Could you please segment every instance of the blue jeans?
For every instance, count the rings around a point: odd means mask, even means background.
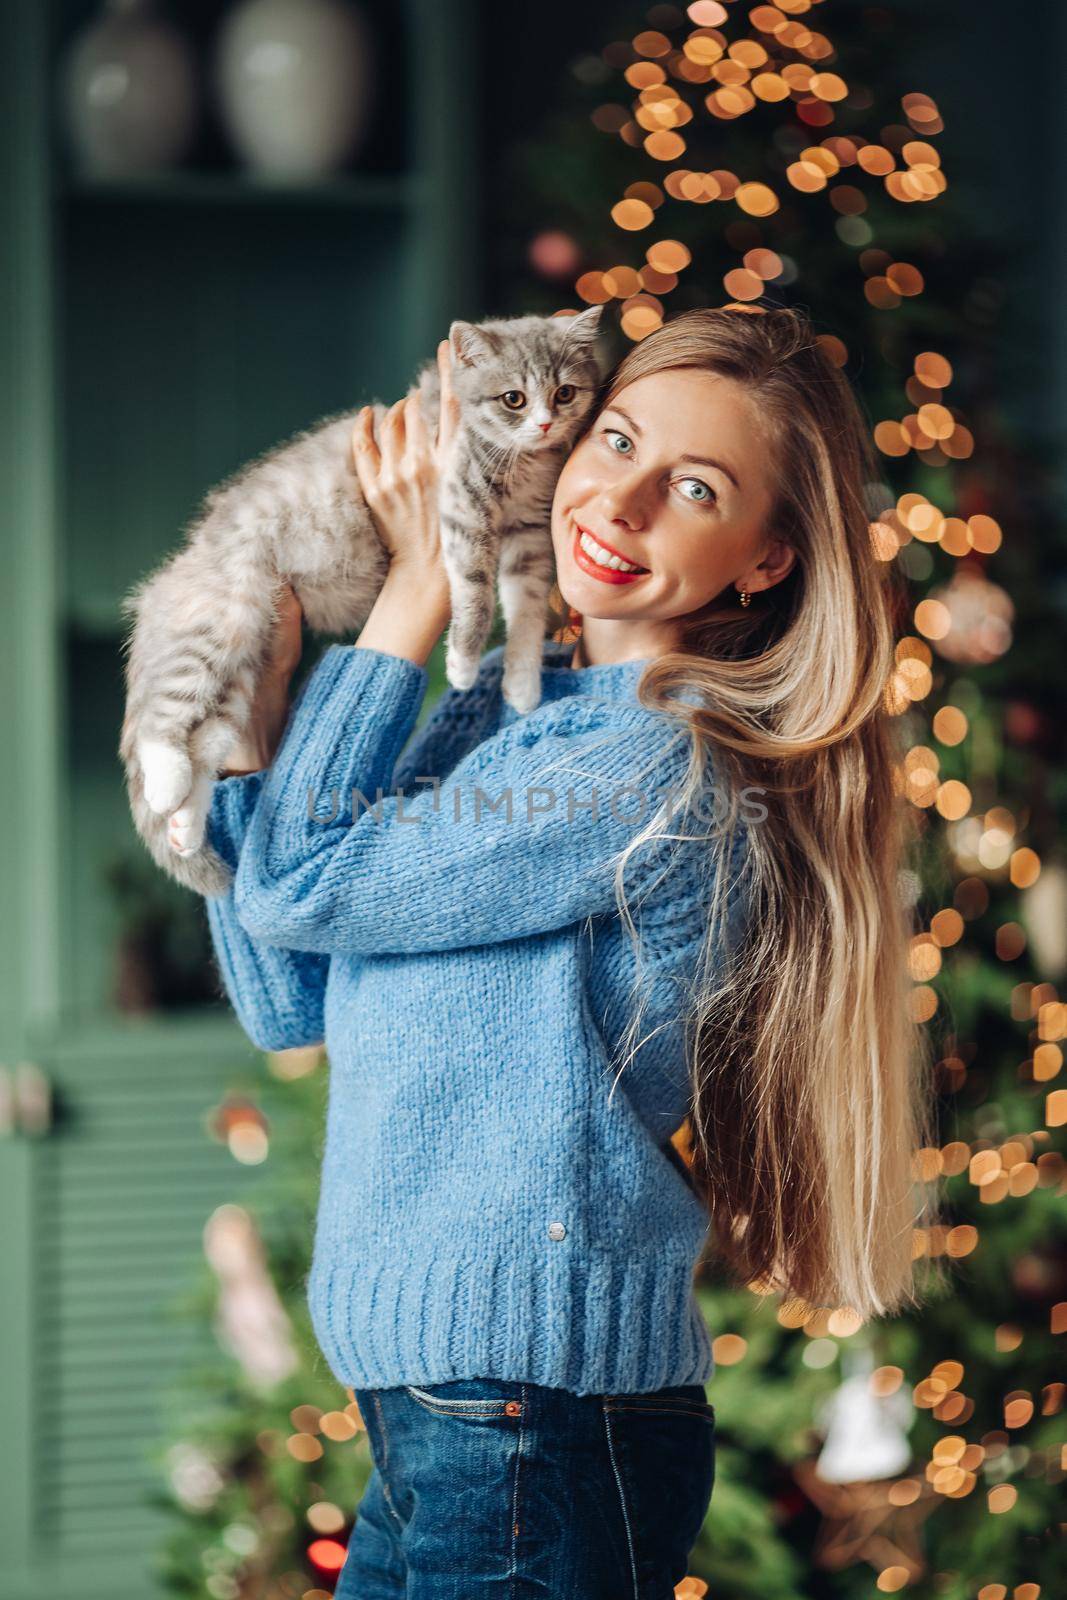
[[[672,1600],[709,1507],[714,1480],[715,1417],[701,1384],[633,1394],[583,1396],[519,1381],[474,1379],[353,1392],[367,1428],[374,1467],[356,1517],[334,1600]]]

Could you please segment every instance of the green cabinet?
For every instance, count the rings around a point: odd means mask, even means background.
[[[130,823],[117,747],[123,695],[119,599],[175,543],[207,487],[250,457],[332,409],[398,395],[456,315],[480,315],[474,139],[477,69],[467,0],[365,0],[387,43],[375,132],[362,168],[306,187],[261,185],[220,159],[137,182],[98,184],[72,175],[55,123],[55,68],[67,41],[96,5],[15,0],[0,9],[0,483],[0,700],[4,756],[0,769],[0,1410],[6,1423],[0,1515],[0,1600],[56,1595],[144,1598],[160,1516],[144,1504],[166,1381],[212,1337],[210,1329],[176,1323],[168,1307],[198,1267],[203,1222],[220,1201],[241,1196],[243,1171],[205,1132],[205,1117],[256,1057],[217,988],[158,987],[155,1009],[132,1012],[128,905],[116,895],[117,874],[149,866]],[[155,874],[176,928],[203,932],[202,909]],[[205,41],[223,6],[188,7]]]

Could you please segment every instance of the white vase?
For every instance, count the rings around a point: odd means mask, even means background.
[[[107,0],[103,13],[73,37],[60,71],[61,106],[75,162],[82,173],[94,177],[120,177],[170,168],[184,157],[198,124],[199,92],[193,52],[179,30],[155,13],[153,0]]]
[[[361,13],[339,0],[244,0],[225,19],[217,43],[216,78],[223,117],[234,147],[253,170],[269,177],[305,181],[335,171],[353,157],[362,138],[370,108],[374,41]]]

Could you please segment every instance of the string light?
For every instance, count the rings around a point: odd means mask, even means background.
[[[622,75],[627,104],[603,103],[591,113],[594,128],[632,150],[648,171],[619,191],[606,210],[617,235],[613,257],[577,275],[574,292],[586,304],[618,303],[623,334],[636,343],[658,329],[693,260],[690,248],[672,233],[672,207],[723,206],[734,208],[724,235],[738,257],[721,272],[725,304],[755,312],[768,287],[793,279],[799,269],[771,234],[789,206],[826,206],[829,225],[859,247],[857,292],[875,316],[889,316],[928,291],[923,267],[876,245],[867,216],[873,195],[903,206],[937,201],[949,182],[935,139],[944,126],[936,100],[918,91],[901,96],[899,122],[864,133],[837,123],[873,103],[868,89],[833,70],[834,44],[816,25],[820,0],[784,0],[747,9],[694,0],[675,27],[661,21],[603,49],[603,66]],[[938,548],[961,578],[920,599],[896,651],[884,703],[892,716],[914,716],[940,688],[939,661],[994,661],[1010,644],[1011,604],[978,566],[1002,547],[1003,529],[985,509],[961,515],[948,496],[911,492],[879,511],[870,522],[871,549],[883,564]],[[961,875],[950,905],[942,905],[910,942],[913,1016],[925,1023],[938,1011],[937,984],[946,960],[990,902],[987,880],[998,876],[1022,890],[1037,882],[1042,864],[1004,808],[977,806],[971,786],[942,767],[971,737],[972,718],[964,706],[946,702],[929,712],[929,740],[909,748],[893,781],[918,815],[940,817]],[[948,1357],[910,1384],[901,1366],[883,1365],[870,1374],[871,1393],[884,1398],[906,1388],[914,1404],[947,1430],[933,1442],[929,1460],[886,1487],[886,1505],[901,1509],[983,1493],[989,1515],[1007,1515],[1019,1499],[1014,1483],[984,1480],[992,1470],[1013,1471],[1010,1436],[1026,1428],[1037,1411],[1033,1394],[1013,1389],[1003,1396],[1003,1427],[973,1441],[962,1431],[975,1409],[962,1362]],[[915,1175],[921,1183],[954,1176],[969,1185],[981,1205],[1003,1204],[1066,1182],[1064,1158],[1043,1146],[1049,1128],[1067,1123],[1067,1089],[1047,1089],[1043,1128],[994,1141],[957,1140],[915,1153]],[[976,438],[951,393],[955,369],[942,351],[918,352],[902,383],[903,403],[873,427],[873,444],[882,457],[940,471],[974,456]],[[725,127],[767,107],[779,107],[803,137],[776,154],[773,172],[738,172],[706,161]],[[1049,985],[1017,985],[1011,1012],[1035,1027],[1028,1069],[1032,1083],[1051,1083],[1062,1069],[1067,1010]],[[864,1325],[851,1307],[817,1307],[792,1297],[774,1304],[779,1327],[803,1336],[806,1362],[817,1369]],[[366,1433],[351,1390],[349,1406],[332,1411],[296,1406],[284,1449],[306,1464]],[[962,1261],[982,1247],[979,1227],[963,1223],[913,1229],[913,1256]],[[308,1508],[309,1559],[330,1574],[343,1564],[342,1512],[329,1501]],[[267,1131],[248,1107],[235,1107],[222,1116],[220,1130],[238,1159],[255,1159]],[[751,1358],[749,1340],[728,1331],[712,1341],[716,1365],[727,1369]],[[1011,963],[1026,949],[1025,929],[1009,920],[994,933],[997,956]],[[877,1592],[897,1593],[915,1576],[909,1566],[889,1560],[876,1573]],[[942,1081],[958,1090],[968,1079],[967,1046],[940,1062]],[[1003,1322],[993,1334],[997,1354],[1021,1348],[1023,1329]],[[822,335],[826,357],[844,368],[850,353],[837,336]],[[700,1600],[708,1585],[689,1576],[675,1589],[678,1600]],[[977,1600],[1008,1600],[1008,1587],[992,1581],[977,1591]],[[1067,1302],[1052,1308],[1052,1331],[1067,1331]],[[1042,1404],[1059,1410],[1064,1385],[1048,1385]],[[1011,1600],[1038,1600],[1040,1586],[1022,1582]],[[775,1300],[771,1286],[752,1282],[751,1294]]]

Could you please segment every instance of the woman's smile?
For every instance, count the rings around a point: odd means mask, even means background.
[[[614,584],[626,584],[634,582],[641,576],[648,575],[648,570],[625,557],[613,546],[599,539],[580,523],[575,522],[574,527],[573,553],[576,564],[584,571],[603,582]]]

